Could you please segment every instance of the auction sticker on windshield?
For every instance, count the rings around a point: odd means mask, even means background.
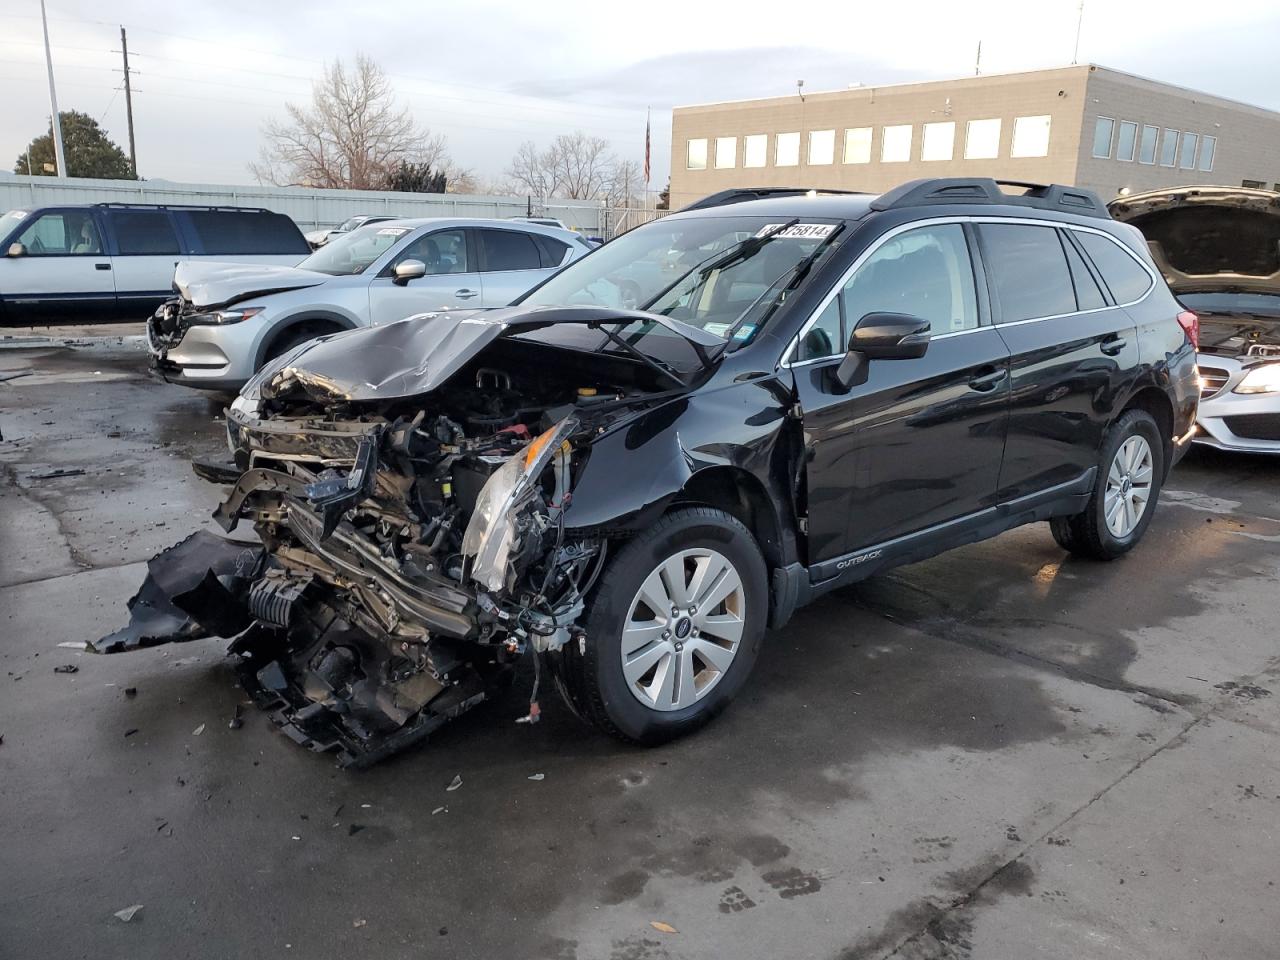
[[[410,231],[409,228],[381,228],[377,231],[377,235],[382,236],[389,236],[398,237]]]
[[[813,223],[811,224],[795,224],[785,229],[773,234],[773,238],[788,239],[792,238],[811,239],[826,239],[836,228],[836,224],[827,224]],[[764,226],[757,232],[756,237],[760,237],[784,225],[779,223]]]

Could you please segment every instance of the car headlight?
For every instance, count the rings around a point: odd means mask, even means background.
[[[1273,363],[1251,368],[1241,382],[1235,387],[1233,392],[1240,394],[1254,394],[1280,392],[1280,363]]]
[[[247,307],[249,308],[223,310],[196,314],[189,317],[188,322],[192,324],[215,325],[227,325],[241,322],[262,313],[265,309],[264,307]]]
[[[479,495],[463,537],[462,554],[472,558],[470,577],[490,591],[500,591],[506,586],[509,557],[516,544],[519,512],[534,494],[536,481],[553,457],[567,445],[567,438],[578,423],[574,418],[566,418],[536,438],[489,477]]]

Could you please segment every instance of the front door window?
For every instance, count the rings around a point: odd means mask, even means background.
[[[28,256],[61,256],[74,255],[87,256],[102,255],[103,247],[92,213],[87,211],[61,211],[47,213],[41,216],[31,224],[18,236],[17,241],[25,246]]]

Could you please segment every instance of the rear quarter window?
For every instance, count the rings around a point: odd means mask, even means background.
[[[1099,234],[1074,231],[1075,235],[1100,274],[1118,304],[1130,303],[1139,299],[1149,290],[1153,282],[1149,273],[1138,263],[1136,259],[1115,241]]]
[[[248,255],[295,254],[304,255],[310,252],[309,246],[293,221],[283,214],[220,210],[216,211],[190,211],[184,212],[198,238],[203,254],[220,255]]]
[[[545,268],[557,267],[564,263],[569,249],[569,245],[553,238],[534,234],[533,239],[538,248],[541,259],[541,266]]]

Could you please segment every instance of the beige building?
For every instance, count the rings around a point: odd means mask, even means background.
[[[990,176],[1000,179],[1073,184],[1094,189],[1107,200],[1120,193],[1188,183],[1280,187],[1280,113],[1092,65],[878,87],[860,86],[838,91],[676,108],[673,112],[671,206],[675,210],[703,196],[732,187],[805,187],[879,192],[910,179],[935,176]]]

